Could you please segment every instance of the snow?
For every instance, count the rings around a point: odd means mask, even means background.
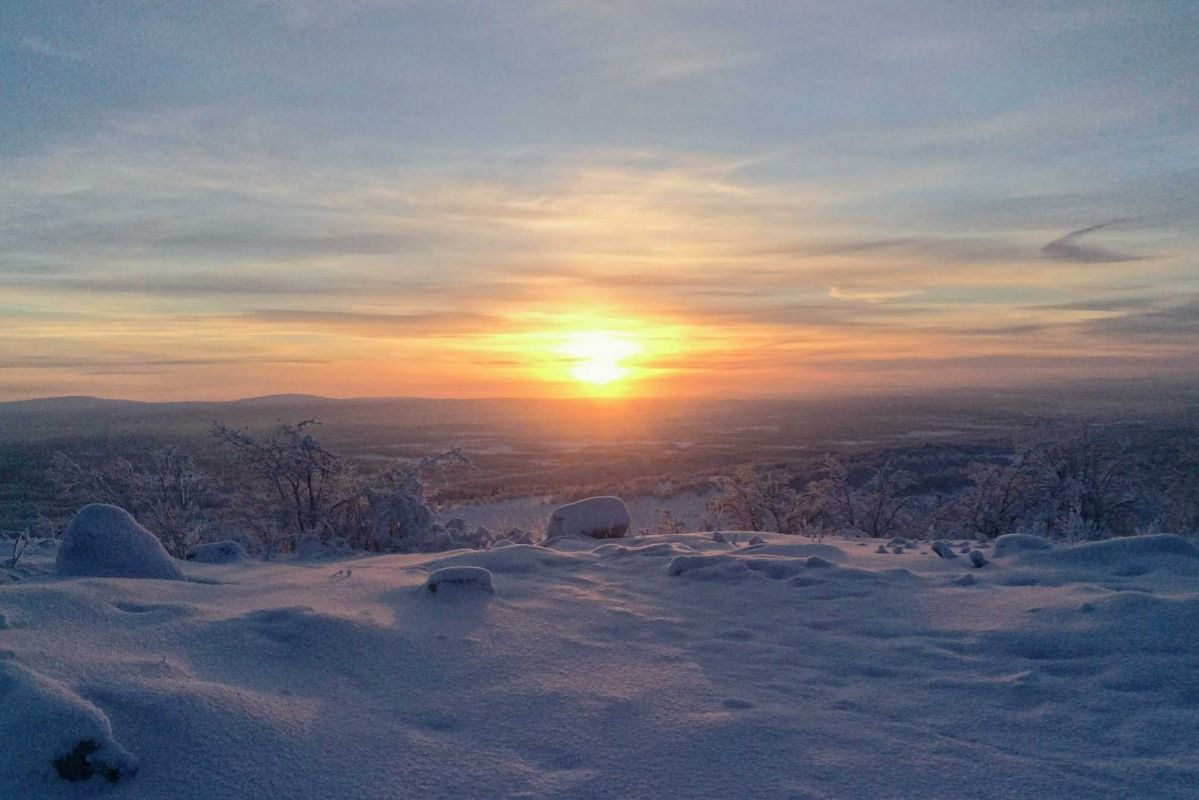
[[[0,790],[12,791],[16,787],[22,787],[32,795],[37,789],[63,781],[62,773],[70,780],[94,778],[116,783],[137,773],[137,762],[113,737],[109,720],[101,710],[69,688],[47,677],[36,673],[10,660],[0,660],[0,741],[4,745],[0,753]]]
[[[994,556],[1002,557],[1030,551],[1052,549],[1052,543],[1043,537],[1027,534],[1007,534],[996,538],[994,546]]]
[[[180,562],[186,581],[58,577],[52,551],[35,550],[22,563],[22,578],[0,586],[0,796],[36,800],[92,796],[189,800],[419,796],[431,798],[945,798],[1178,798],[1194,796],[1199,770],[1193,739],[1199,716],[1199,548],[1182,537],[1147,537],[1037,550],[1009,546],[983,570],[908,546],[903,553],[877,552],[880,540],[830,538],[821,543],[766,533],[762,545],[744,546],[748,534],[727,531],[723,543],[704,533],[599,540],[567,539],[548,547],[513,544],[492,550],[227,563]],[[58,779],[52,763],[84,740],[97,743],[89,758],[126,776],[111,786],[94,776],[85,787]],[[452,579],[453,591],[431,594],[426,586]],[[469,582],[487,575],[493,594]]]
[[[621,498],[610,496],[601,496],[588,498],[561,506],[552,512],[546,530],[547,539],[562,536],[584,536],[594,538],[621,538],[628,532],[631,522],[629,510]]]
[[[57,568],[60,575],[172,579],[179,579],[183,576],[177,565],[154,535],[139,524],[128,512],[116,506],[104,504],[90,504],[80,509],[71,521],[57,552]]]
[[[429,574],[425,583],[426,588],[431,594],[459,588],[490,593],[494,592],[492,572],[484,568],[475,566],[448,566],[436,570]]]

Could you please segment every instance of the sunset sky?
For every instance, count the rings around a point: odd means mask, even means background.
[[[375,2],[8,2],[0,13],[0,400],[72,393],[147,399],[231,398],[287,391],[335,395],[526,396],[604,393],[750,396],[1013,384],[1082,378],[1199,374],[1199,1],[986,2],[917,0],[750,2]]]

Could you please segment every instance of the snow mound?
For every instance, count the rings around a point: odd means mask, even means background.
[[[187,551],[186,560],[204,563],[213,563],[220,564],[241,562],[247,560],[249,556],[244,548],[240,543],[233,541],[222,541],[197,545]]]
[[[987,565],[990,562],[980,550],[970,550],[968,556],[973,567],[977,568],[981,568]]]
[[[182,579],[182,573],[156,537],[142,526],[125,510],[116,506],[104,504],[90,504],[80,509],[73,518],[58,549],[56,563],[59,574],[73,576]]]
[[[768,544],[758,545],[745,548],[743,552],[758,555],[769,555],[800,558],[814,556],[829,560],[841,562],[847,560],[845,551],[834,545],[818,543],[794,543]]]
[[[58,682],[30,670],[10,660],[0,660],[0,729],[0,786],[6,791],[59,779],[70,781],[102,780],[114,783],[137,773],[137,760],[114,739],[109,720],[101,710]]]
[[[999,557],[1008,556],[1029,551],[1052,549],[1053,544],[1043,537],[1027,534],[1007,534],[996,538],[994,546],[994,556]]]
[[[595,548],[594,552],[598,555],[605,558],[618,558],[628,556],[676,556],[695,552],[693,548],[681,544],[669,542],[658,542],[637,546],[628,546],[609,544]]]
[[[561,506],[552,512],[547,529],[547,538],[552,539],[559,536],[584,536],[594,538],[621,538],[628,532],[631,522],[631,517],[625,502],[618,497],[608,496],[588,498]]]
[[[437,593],[443,589],[457,587],[490,593],[494,592],[492,573],[485,568],[474,566],[450,566],[438,569],[429,574],[425,584],[427,591],[431,593]]]
[[[698,555],[683,555],[673,558],[667,566],[667,574],[671,576],[678,576],[694,570],[705,569],[716,566],[732,564],[741,560],[730,554]]]
[[[746,551],[735,553],[692,555],[681,555],[672,559],[667,566],[667,575],[706,579],[738,579],[755,575],[774,580],[783,580],[789,578],[801,578],[800,586],[810,582],[822,582],[827,578],[881,578],[882,573],[859,569],[842,567],[832,561],[815,555],[806,557],[756,556]]]
[[[1032,661],[1045,661],[1090,658],[1103,665],[1109,658],[1114,665],[1129,667],[1140,661],[1142,667],[1152,664],[1162,670],[1156,689],[1166,689],[1181,680],[1197,681],[1189,675],[1175,675],[1170,663],[1159,661],[1162,657],[1175,658],[1194,653],[1194,632],[1199,624],[1199,599],[1194,596],[1177,599],[1165,598],[1138,591],[1123,591],[1076,609],[1054,609],[1042,611],[1045,626],[1038,629],[994,632],[987,635],[1002,650]],[[1199,692],[1187,698],[1187,705],[1199,706]]]
[[[1199,545],[1181,536],[1169,534],[1159,534],[1091,542],[1046,552],[1030,552],[1023,558],[1023,562],[1066,567],[1094,568],[1126,575],[1136,575],[1159,569],[1192,574],[1199,571]]]
[[[514,544],[502,548],[480,551],[466,551],[439,558],[429,563],[429,567],[434,569],[453,566],[475,566],[487,569],[494,573],[527,573],[546,568],[577,565],[595,557],[590,553],[563,553],[550,548],[528,545]]]

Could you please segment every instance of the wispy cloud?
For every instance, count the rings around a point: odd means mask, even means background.
[[[911,290],[890,291],[855,289],[844,289],[834,286],[828,289],[828,296],[834,299],[850,301],[861,301],[871,303],[879,303],[913,296],[920,292]]]
[[[1107,263],[1116,263],[1139,260],[1145,257],[1125,253],[1105,247],[1083,243],[1079,241],[1084,237],[1101,230],[1110,229],[1126,220],[1117,219],[1076,230],[1050,242],[1043,247],[1041,252],[1047,257],[1056,260],[1078,263],[1100,264]]]

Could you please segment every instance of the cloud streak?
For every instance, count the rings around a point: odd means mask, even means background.
[[[1140,260],[1144,257],[1121,252],[1113,249],[1081,242],[1082,238],[1098,231],[1111,228],[1126,220],[1116,219],[1073,231],[1046,244],[1041,251],[1044,256],[1054,260],[1086,264],[1110,264]]]

